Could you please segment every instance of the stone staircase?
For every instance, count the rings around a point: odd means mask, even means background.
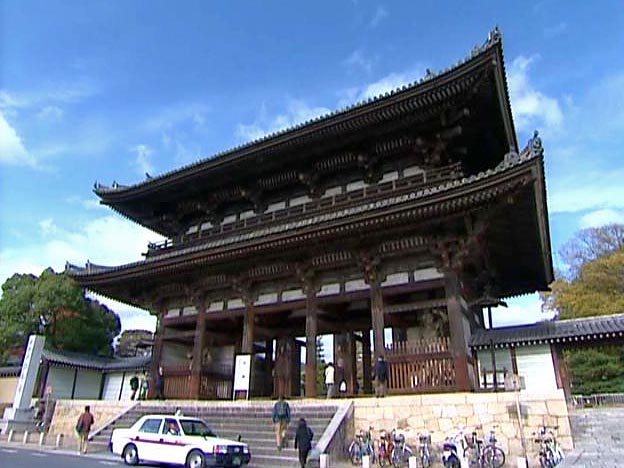
[[[93,434],[91,447],[106,451],[113,429],[129,427],[142,416],[148,414],[172,414],[179,408],[185,415],[203,418],[218,435],[235,440],[241,434],[241,440],[249,445],[252,456],[250,468],[295,467],[299,466],[297,452],[294,448],[294,434],[298,419],[303,416],[314,433],[313,445],[319,441],[337,410],[339,405],[319,401],[290,401],[291,411],[291,423],[288,428],[286,447],[280,451],[276,450],[274,428],[270,418],[274,401],[258,402],[234,402],[225,404],[221,402],[191,402],[186,401],[170,402],[157,402],[151,401],[141,402]]]

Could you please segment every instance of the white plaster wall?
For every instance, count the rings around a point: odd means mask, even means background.
[[[554,366],[549,345],[536,345],[516,348],[516,353],[519,375],[525,377],[526,392],[538,391],[556,390],[557,388]]]

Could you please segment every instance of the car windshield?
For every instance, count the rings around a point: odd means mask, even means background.
[[[217,437],[216,433],[214,433],[210,427],[204,422],[200,420],[192,419],[181,419],[180,421],[184,434],[188,436],[198,436]]]

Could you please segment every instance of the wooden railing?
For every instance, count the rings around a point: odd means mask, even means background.
[[[232,381],[233,375],[230,368],[225,367],[220,369],[208,368],[202,368],[200,375],[199,399],[231,399],[232,395]],[[165,382],[165,397],[169,399],[183,399],[196,398],[192,395],[191,378],[191,373],[188,366],[172,366],[164,368]]]
[[[395,394],[420,393],[454,391],[457,386],[454,361],[454,357],[449,350],[449,338],[434,338],[408,342],[396,342],[386,349],[386,359],[388,363],[389,370],[388,393]]]
[[[159,254],[174,248],[186,247],[209,240],[215,240],[236,233],[243,233],[282,220],[296,221],[303,217],[348,207],[362,201],[373,202],[389,195],[398,195],[418,189],[440,184],[445,181],[452,180],[462,176],[461,163],[457,162],[446,166],[434,169],[407,177],[369,186],[344,193],[312,200],[304,204],[288,207],[268,213],[261,214],[231,223],[217,225],[205,230],[200,229],[193,233],[183,235],[180,240],[174,243],[170,240],[150,244],[146,255]]]

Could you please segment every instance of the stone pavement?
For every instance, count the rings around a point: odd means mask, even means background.
[[[596,408],[570,409],[570,420],[575,448],[572,452],[566,454],[566,458],[558,468],[617,468],[624,467],[624,407],[598,407]]]

